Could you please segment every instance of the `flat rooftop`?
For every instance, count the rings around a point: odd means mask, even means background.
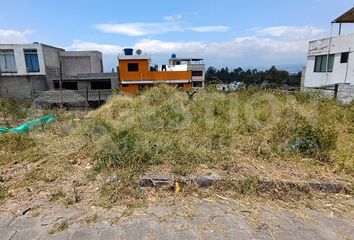
[[[150,56],[142,55],[119,55],[118,58],[118,60],[133,60],[135,59],[142,60],[144,59],[151,60],[151,57]]]
[[[10,43],[8,44],[0,44],[0,48],[17,48],[15,47],[29,48],[39,46],[43,46],[52,48],[60,50],[65,51],[65,49],[42,43],[31,43],[15,44]]]
[[[201,58],[170,58],[170,60],[181,61],[202,61],[205,59]]]

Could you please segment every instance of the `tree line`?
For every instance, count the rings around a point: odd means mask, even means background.
[[[273,88],[277,88],[285,86],[300,87],[301,77],[301,72],[296,73],[292,74],[287,71],[283,70],[278,70],[274,65],[269,69],[264,71],[260,71],[256,69],[251,69],[245,70],[240,67],[232,70],[230,70],[226,67],[219,69],[211,66],[207,69],[206,74],[206,84],[220,84],[222,83],[229,84],[234,81],[241,82],[245,83],[247,86],[252,85],[261,85]]]

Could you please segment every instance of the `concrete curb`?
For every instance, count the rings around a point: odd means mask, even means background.
[[[184,185],[195,185],[201,188],[205,188],[218,185],[224,183],[230,183],[239,184],[245,181],[245,179],[237,179],[227,180],[221,177],[217,176],[196,176],[188,177],[183,179],[170,176],[141,176],[140,178],[139,185],[142,187],[152,187],[154,188],[169,187],[173,188],[176,181],[180,182]],[[342,183],[332,182],[305,182],[283,181],[277,180],[259,179],[257,185],[263,190],[269,190],[282,188],[295,189],[299,190],[304,192],[309,190],[320,191],[333,194],[342,193],[351,194],[350,187]]]

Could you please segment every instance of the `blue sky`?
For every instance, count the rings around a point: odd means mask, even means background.
[[[58,1],[36,0],[0,0],[1,11],[0,18],[0,43],[22,43],[36,41],[65,48],[69,50],[98,50],[103,52],[105,65],[107,72],[116,65],[116,58],[123,47],[132,47],[141,49],[152,57],[154,63],[164,63],[174,51],[179,56],[204,57],[207,65],[237,67],[266,67],[272,65],[304,65],[306,58],[307,44],[309,40],[329,36],[330,22],[353,6],[354,0],[212,0],[144,1],[122,1],[64,0]],[[344,26],[344,32],[354,31],[354,26]]]

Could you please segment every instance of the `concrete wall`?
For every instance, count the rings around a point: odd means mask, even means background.
[[[88,87],[88,90],[91,90],[91,82],[89,81],[78,81],[78,90],[86,90]]]
[[[301,90],[319,94],[321,97],[325,98],[332,99],[336,98],[337,102],[341,104],[350,104],[353,100],[354,102],[354,85],[346,84],[338,84],[338,86],[337,95],[335,92],[335,86],[331,86],[323,89],[305,88]]]
[[[113,89],[117,89],[119,87],[118,74],[117,72],[116,74],[112,74],[111,81],[112,90]]]
[[[43,54],[45,66],[46,67],[45,71],[47,76],[49,77],[54,76],[59,76],[60,70],[60,64],[59,53],[66,51],[63,49],[57,48],[43,44],[42,46],[43,50]]]
[[[88,88],[90,91],[91,89],[91,82],[108,81],[112,82],[111,83],[111,88],[115,90],[118,86],[118,73],[100,73],[96,74],[83,74],[75,76],[69,77],[64,77],[63,80],[64,82],[68,81],[69,82],[77,82],[78,86],[78,90],[84,91]],[[58,81],[61,79],[57,78],[52,78],[51,81]],[[54,90],[54,88],[51,89]]]
[[[314,72],[315,64],[315,60],[316,56],[328,54],[328,50],[330,39],[328,38],[314,41],[310,42],[309,46],[308,57],[304,79],[304,87],[317,87],[336,84],[339,83],[347,83],[354,84],[354,33],[346,35],[343,35],[332,38],[330,52],[330,54],[335,54],[333,72],[328,73],[324,72]],[[349,56],[348,63],[340,63],[341,57],[341,53],[350,51]]]
[[[86,56],[83,56],[79,57],[62,57],[62,61],[63,75],[66,76],[73,76],[82,73],[89,73],[91,72],[91,68],[90,57]]]
[[[63,75],[66,76],[74,76],[78,74],[98,73],[102,73],[103,72],[102,61],[102,53],[95,51],[68,51],[66,52],[62,52],[60,53],[62,62],[63,71]]]
[[[189,64],[188,66],[188,70],[195,71],[201,71],[203,72],[203,76],[192,76],[192,80],[195,81],[203,81],[204,83],[205,79],[205,65],[203,64]]]
[[[45,64],[43,56],[43,49],[41,44],[0,44],[0,49],[14,50],[14,53],[17,71],[16,73],[2,73],[3,76],[11,76],[32,75],[45,75]],[[39,62],[40,72],[34,73],[28,73],[26,67],[24,52],[25,49],[35,49],[37,50],[38,58]]]
[[[32,83],[32,92],[43,91],[47,91],[49,88],[48,89],[47,78],[44,76],[30,76],[29,78],[31,79]]]
[[[344,84],[339,84],[338,88],[337,99],[338,102],[344,104],[350,104],[353,100],[354,102],[354,85]]]
[[[102,53],[95,51],[69,51],[67,52],[63,49],[43,44],[0,44],[0,49],[13,50],[16,64],[17,73],[2,73],[0,76],[0,97],[9,98],[21,101],[31,101],[34,92],[46,91],[54,88],[53,81],[59,79],[60,73],[60,60],[61,58],[64,79],[77,82],[79,90],[86,90],[87,86],[91,90],[91,81],[110,80],[113,89],[118,86],[118,77],[117,73],[103,73],[102,58]],[[40,72],[36,73],[27,73],[24,52],[25,49],[37,49]]]
[[[12,77],[4,76],[0,76],[0,98],[7,98],[19,101],[30,102],[32,99],[34,91],[43,91],[47,90],[47,85],[45,76],[10,76]]]
[[[63,96],[64,106],[73,109],[85,109],[86,105],[86,97],[87,91],[83,91],[63,90]],[[44,92],[40,92],[36,93],[34,101],[35,104],[44,107],[48,107],[59,106],[60,102],[61,102],[60,91],[46,91]],[[98,107],[99,105],[98,101],[101,100],[101,105],[105,101],[107,101],[112,94],[112,90],[100,90],[98,91],[89,91],[88,94],[89,107]]]

